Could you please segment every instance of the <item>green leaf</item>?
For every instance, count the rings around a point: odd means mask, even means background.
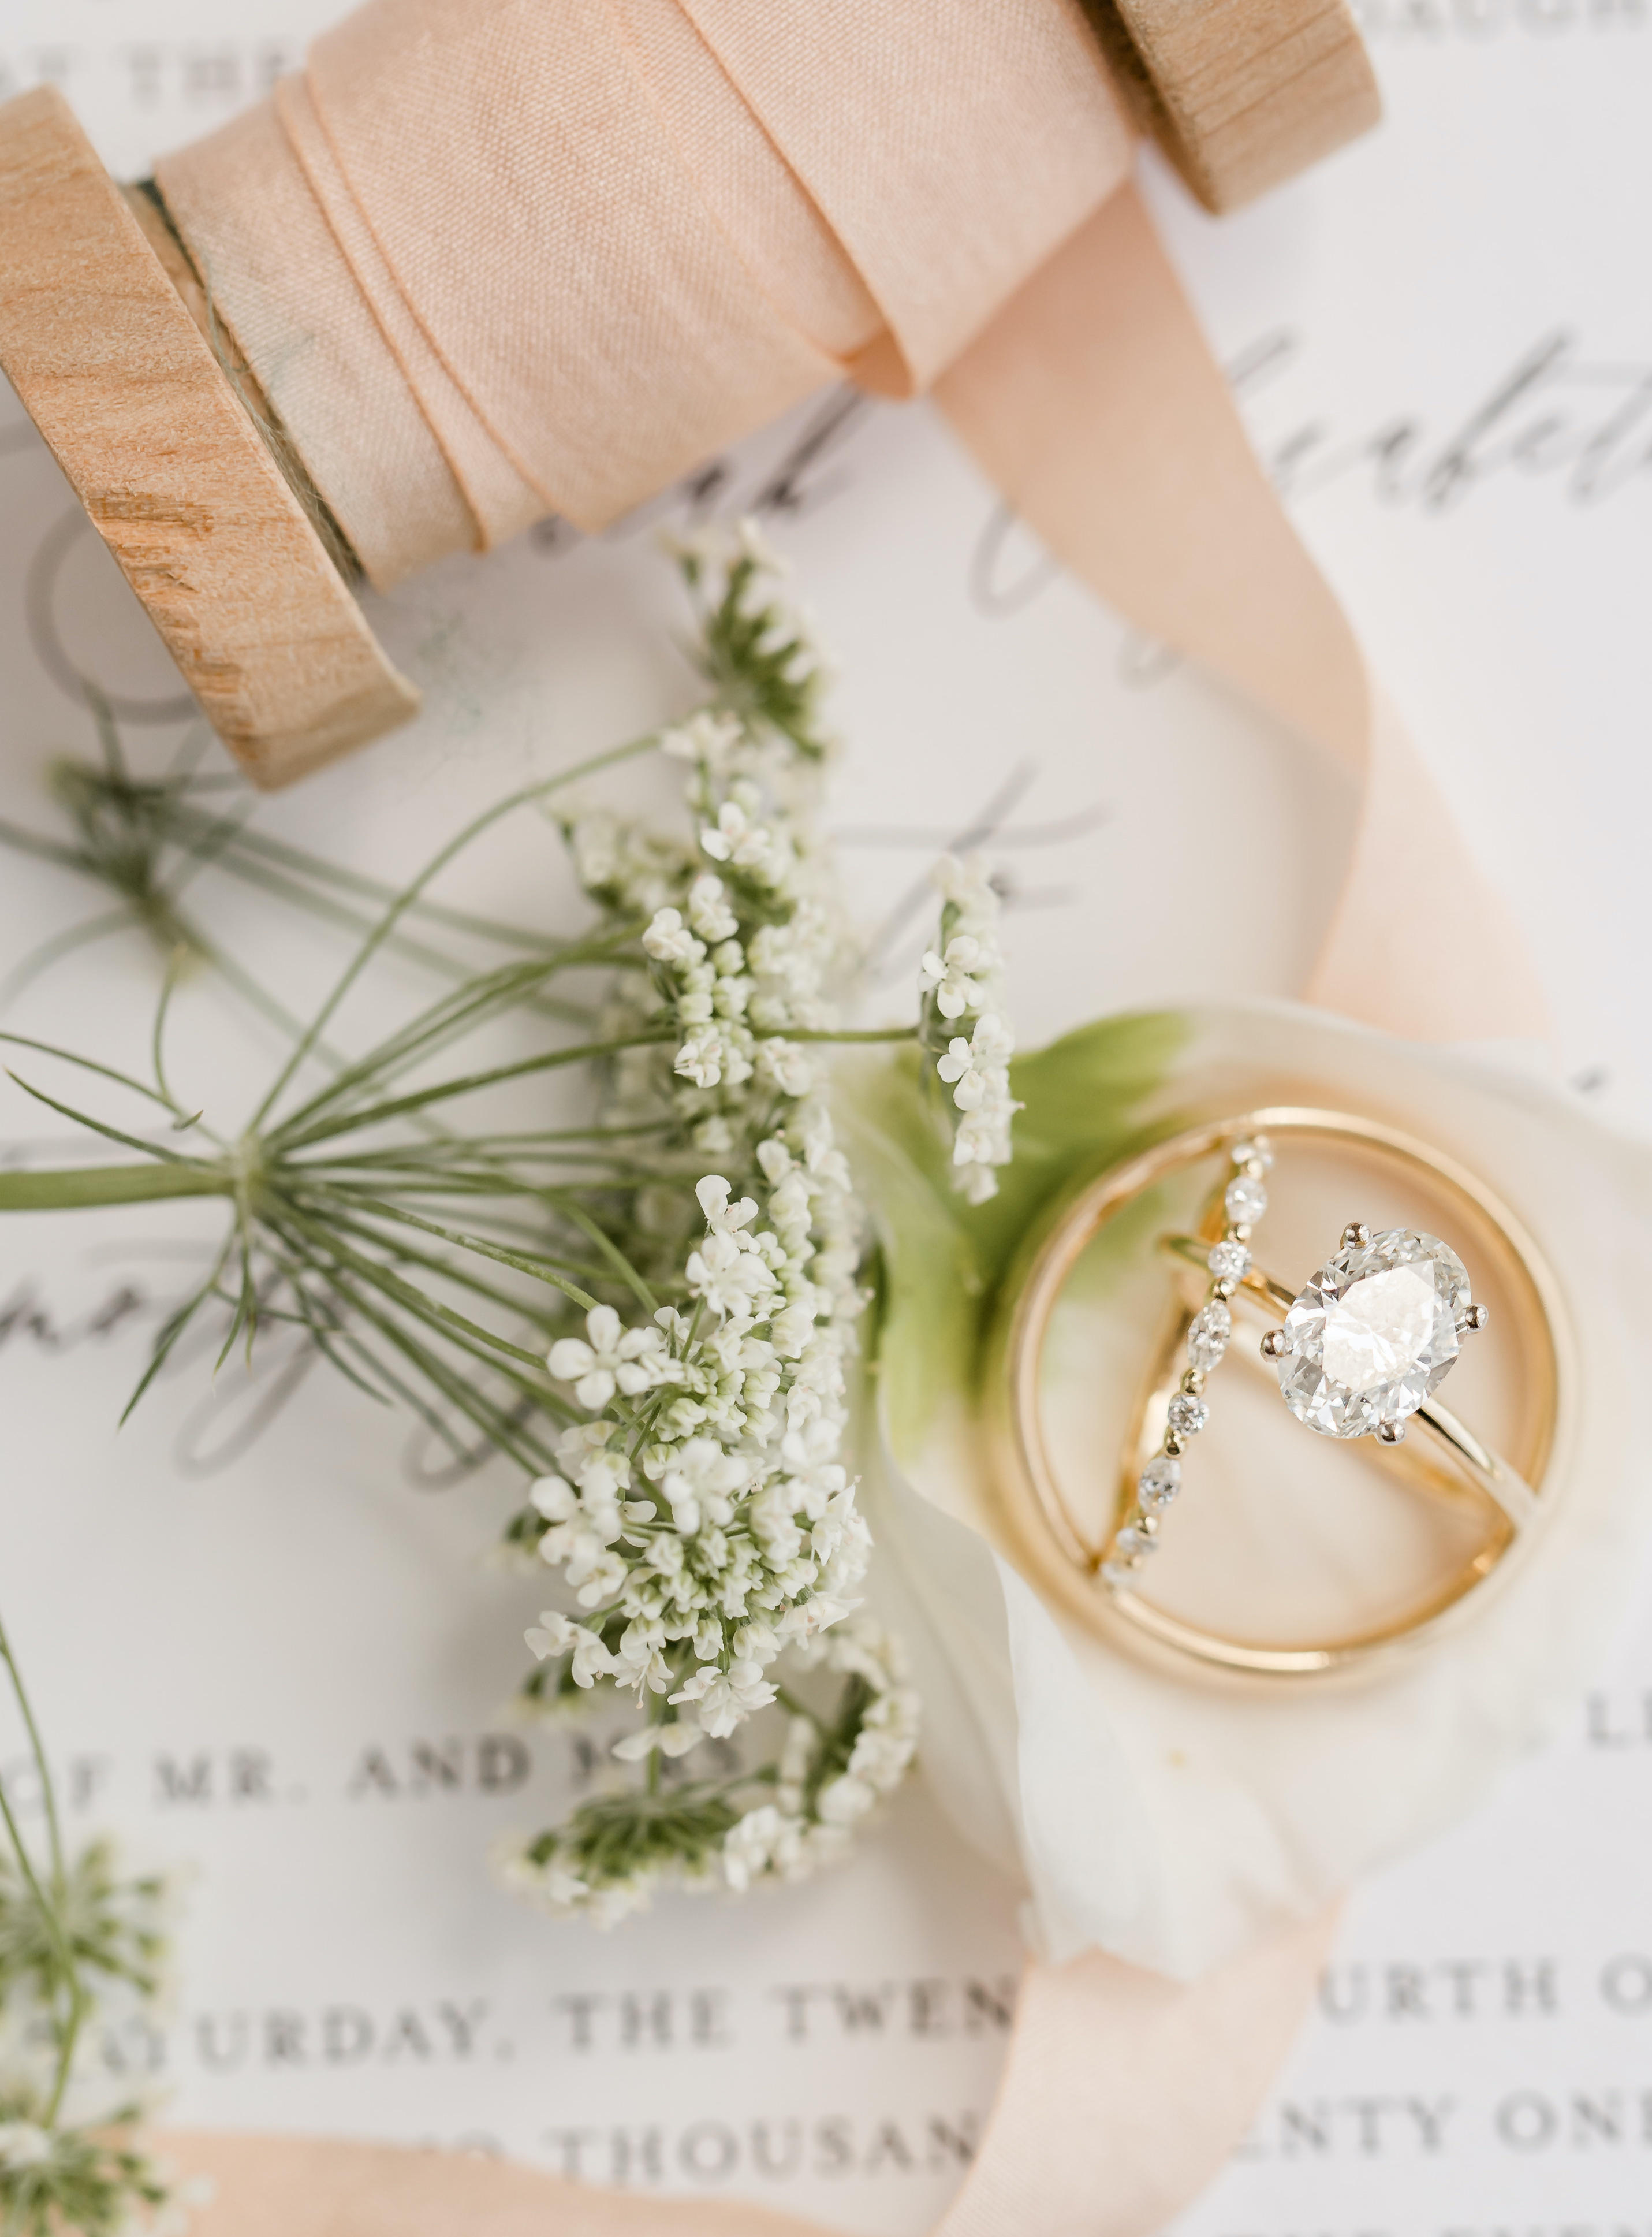
[[[1148,1129],[1143,1105],[1162,1085],[1186,1036],[1186,1022],[1177,1013],[1155,1013],[1112,1018],[1077,1030],[1011,1065],[1011,1090],[1023,1106],[1015,1120],[1015,1161],[999,1173],[1000,1194],[976,1208],[952,1190],[944,1118],[928,1091],[931,1057],[916,1051],[844,1076],[845,1119],[858,1178],[872,1217],[883,1257],[882,1310],[874,1343],[886,1431],[898,1455],[913,1451],[949,1389],[971,1389],[1004,1282],[1026,1238],[1067,1190],[1112,1161]]]

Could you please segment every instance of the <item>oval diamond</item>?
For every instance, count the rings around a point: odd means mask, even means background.
[[[1453,1364],[1459,1352],[1458,1318],[1470,1302],[1470,1279],[1461,1261],[1447,1244],[1434,1237],[1396,1228],[1337,1252],[1295,1298],[1283,1326],[1287,1348],[1277,1362],[1281,1394],[1294,1415],[1321,1434],[1346,1439],[1374,1432],[1380,1423],[1402,1422],[1418,1409]]]

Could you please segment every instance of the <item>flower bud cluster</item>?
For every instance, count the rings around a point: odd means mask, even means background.
[[[740,1892],[762,1877],[794,1882],[846,1852],[855,1827],[905,1777],[916,1751],[919,1723],[918,1695],[906,1684],[898,1645],[870,1618],[860,1614],[824,1637],[802,1655],[854,1681],[854,1708],[846,1727],[828,1747],[814,1719],[793,1716],[778,1763],[773,1801],[746,1813],[723,1840],[721,1862],[727,1884]]]
[[[907,1681],[898,1644],[867,1615],[848,1617],[797,1651],[794,1662],[846,1679],[843,1706],[829,1724],[806,1712],[790,1715],[778,1753],[761,1775],[773,1798],[737,1812],[714,1791],[702,1787],[672,1792],[660,1814],[674,1826],[669,1843],[635,1838],[625,1869],[615,1870],[615,1836],[625,1834],[612,1801],[589,1805],[556,1834],[530,1841],[507,1839],[495,1850],[495,1867],[504,1884],[557,1917],[582,1917],[602,1927],[642,1910],[663,1884],[704,1891],[721,1885],[740,1894],[761,1883],[795,1882],[845,1856],[856,1828],[906,1774],[917,1749],[919,1699]],[[630,1760],[645,1752],[627,1740],[615,1752]],[[650,1727],[648,1735],[662,1731],[661,1752],[671,1755],[670,1727]]]
[[[1011,1097],[1009,1066],[1015,1039],[1002,1006],[1003,960],[998,943],[1000,902],[977,856],[961,862],[948,856],[937,868],[936,881],[944,899],[939,938],[920,963],[921,1033],[926,1048],[939,1053],[934,1071],[951,1092],[954,1183],[972,1204],[984,1202],[997,1192],[996,1170],[1011,1162],[1011,1121],[1019,1106]]]
[[[126,1873],[108,1841],[95,1838],[65,1858],[61,1877],[43,1869],[29,1874],[0,1848],[0,2227],[8,2232],[84,2231],[102,2237],[185,2237],[193,2206],[205,2201],[202,2186],[177,2177],[119,2133],[154,2107],[155,2092],[134,2089],[109,2057],[109,2044],[153,2036],[169,1989],[169,1932],[180,1889],[164,1875]],[[59,1953],[67,1943],[75,1953],[76,1982],[66,1982]]]

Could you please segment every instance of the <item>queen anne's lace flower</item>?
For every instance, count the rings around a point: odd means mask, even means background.
[[[728,595],[708,626],[708,668],[743,643],[742,709],[710,709],[664,735],[664,750],[686,764],[694,844],[675,859],[665,844],[588,811],[569,835],[593,897],[641,915],[641,966],[622,970],[608,1015],[616,1039],[644,1027],[668,1038],[615,1066],[611,1114],[658,1135],[661,1171],[681,1173],[695,1149],[717,1168],[653,1192],[659,1210],[620,1240],[671,1300],[642,1323],[603,1303],[550,1349],[550,1370],[596,1419],[569,1428],[556,1448],[561,1473],[533,1486],[531,1532],[580,1605],[581,1618],[547,1613],[526,1639],[543,1667],[529,1691],[549,1708],[599,1687],[634,1692],[648,1721],[613,1748],[617,1763],[650,1766],[648,1792],[596,1798],[558,1830],[507,1852],[504,1876],[555,1910],[609,1922],[646,1901],[654,1884],[793,1879],[842,1851],[854,1827],[904,1774],[916,1745],[917,1706],[888,1642],[858,1609],[871,1543],[843,1453],[861,1290],[862,1227],[811,1041],[836,1023],[827,993],[848,957],[839,904],[811,824],[820,752],[803,719],[814,691],[806,631],[776,597],[761,541],[743,531],[737,544],[697,538],[683,564],[692,586],[723,570]],[[941,1072],[954,1088],[958,1165],[987,1178],[1008,1155],[1010,1037],[997,1008],[996,896],[973,866],[945,865],[940,940],[925,961],[924,1037],[938,1018],[958,1022]],[[852,1683],[853,1725],[793,1712],[768,1785],[698,1770],[702,1743],[732,1741],[778,1700],[780,1658]],[[650,1257],[649,1232],[675,1240]]]

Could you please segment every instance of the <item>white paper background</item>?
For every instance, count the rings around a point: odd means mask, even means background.
[[[1016,1948],[1010,1892],[966,1858],[918,1792],[835,1879],[743,1908],[673,1905],[607,1941],[536,1921],[488,1891],[477,1861],[492,1829],[555,1808],[588,1769],[569,1735],[530,1734],[531,1776],[497,1737],[533,1590],[477,1566],[510,1486],[411,1489],[405,1435],[318,1374],[244,1458],[197,1473],[205,1363],[169,1382],[114,1442],[112,1420],[199,1220],[141,1211],[65,1228],[21,1219],[0,1231],[5,1601],[82,1825],[115,1825],[145,1859],[194,1859],[179,2016],[164,2046],[128,2042],[133,2065],[159,2057],[177,2119],[496,2143],[602,2181],[752,2191],[852,2229],[916,2233],[931,2221],[991,2100]],[[1652,181],[1652,9],[1635,0],[1381,0],[1366,11],[1391,111],[1384,134],[1238,220],[1212,225],[1161,180],[1154,198],[1266,455],[1539,960],[1569,1072],[1629,1118],[1652,1114],[1652,997],[1645,973],[1652,339],[1642,231]],[[1010,822],[1072,835],[1016,851],[1015,1005],[1027,1040],[1102,1008],[1170,996],[1297,989],[1333,896],[1353,804],[1300,749],[1192,677],[1170,675],[996,519],[995,500],[923,410],[860,412],[774,516],[844,667],[842,826],[946,838],[1025,770]],[[1460,2237],[1642,2228],[1652,2214],[1652,1650],[1635,1625],[1571,1738],[1471,1827],[1357,1896],[1317,2023],[1241,2159],[1181,2227],[1183,2237]],[[428,692],[419,729],[272,805],[267,823],[396,874],[457,815],[655,716],[678,685],[659,637],[671,593],[639,527],[573,551],[526,540],[485,562],[451,562],[373,608],[387,643]],[[199,0],[10,0],[0,17],[0,91],[58,76],[114,168],[128,175],[251,98],[337,9],[285,3],[226,15]],[[85,719],[45,672],[23,610],[69,494],[8,397],[0,405],[0,657],[7,680],[0,812],[43,822],[37,773],[50,749],[88,748]],[[110,687],[164,700],[176,681],[95,542],[64,547],[49,629]],[[155,975],[140,948],[111,944],[43,981],[8,1023],[141,1046]],[[93,900],[0,858],[0,955],[79,920]],[[207,993],[181,1016],[180,1065],[253,1079],[267,1046]],[[304,994],[332,951],[221,894],[213,906]],[[561,870],[525,835],[500,855],[490,898],[530,908]],[[759,501],[808,412],[734,459],[720,505]],[[925,856],[857,846],[855,883],[868,909],[892,906]],[[12,1140],[42,1138],[38,1116],[10,1091],[0,1119]],[[888,1003],[899,1009],[912,940],[895,937]],[[147,1303],[94,1325],[128,1283]]]

